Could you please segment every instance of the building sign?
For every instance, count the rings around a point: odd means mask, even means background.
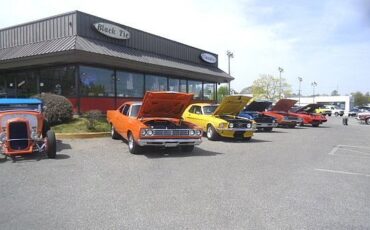
[[[213,55],[209,53],[201,53],[201,55],[200,56],[203,61],[213,64],[217,62],[217,57],[216,57]]]
[[[94,24],[93,25],[97,31],[109,37],[117,39],[129,39],[130,37],[130,33],[126,30],[122,28],[112,24],[99,22]]]

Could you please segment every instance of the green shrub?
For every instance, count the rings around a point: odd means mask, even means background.
[[[70,101],[66,98],[63,96],[47,93],[41,93],[43,94],[36,95],[33,97],[41,99],[46,107],[44,111],[44,114],[50,125],[54,125],[64,123],[72,120],[73,112],[72,105]]]
[[[87,112],[86,112],[84,116],[86,117],[88,121],[87,124],[87,129],[90,130],[94,130],[97,128],[95,127],[98,122],[99,119],[103,117],[103,115],[101,111],[99,110],[91,110]]]

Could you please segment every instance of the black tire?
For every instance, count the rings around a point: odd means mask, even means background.
[[[181,151],[184,152],[192,152],[194,149],[194,145],[188,145],[186,146],[181,146]]]
[[[246,141],[250,141],[252,137],[244,137],[244,139],[242,140]]]
[[[331,116],[331,114],[328,114],[328,116]]]
[[[45,118],[43,121],[42,133],[42,137],[45,138],[47,135],[47,131],[51,130],[50,129],[50,126],[47,120]]]
[[[116,131],[113,125],[111,123],[111,135],[112,139],[120,139],[120,136]]]
[[[365,121],[366,124],[369,125],[370,125],[370,118],[367,118]]]
[[[137,144],[131,132],[129,132],[128,135],[128,144],[129,152],[132,154],[140,154],[142,150],[142,147]]]
[[[313,122],[312,123],[312,127],[319,127],[320,123],[321,122],[315,121]]]
[[[333,114],[337,117],[339,115],[338,112],[336,112]]]
[[[206,135],[209,140],[214,141],[218,140],[219,138],[218,134],[214,128],[210,123],[207,127],[207,130]]]
[[[302,122],[298,125],[303,126],[304,126],[304,122]]]
[[[56,139],[54,131],[50,130],[46,132],[46,151],[48,158],[56,158]]]
[[[263,131],[270,132],[274,129],[272,127],[268,127],[263,129],[265,130]]]
[[[295,128],[296,126],[296,124],[289,124],[288,127],[291,128]]]

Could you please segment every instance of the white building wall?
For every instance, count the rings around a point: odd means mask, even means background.
[[[351,96],[316,96],[314,97],[302,97],[299,99],[298,97],[290,98],[288,99],[293,99],[299,101],[300,99],[300,105],[304,106],[305,105],[312,103],[325,103],[329,104],[336,103],[344,103],[345,106],[344,107],[345,112],[349,112],[353,105],[353,97]],[[299,102],[296,103],[299,105]]]

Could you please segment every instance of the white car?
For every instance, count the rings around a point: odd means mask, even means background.
[[[337,107],[333,105],[325,105],[324,107],[331,110],[332,113],[331,114],[336,116],[340,115],[338,116],[343,116],[344,114],[344,110]]]

